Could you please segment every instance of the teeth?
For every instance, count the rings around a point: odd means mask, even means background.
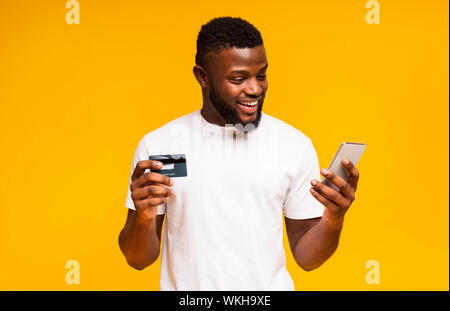
[[[239,103],[246,106],[253,106],[257,105],[258,101],[253,102],[249,103],[239,102]]]

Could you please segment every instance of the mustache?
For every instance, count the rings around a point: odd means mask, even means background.
[[[254,101],[256,99],[259,101],[257,102],[262,102],[264,100],[266,93],[264,90],[260,95],[254,96],[250,98],[238,99],[238,101]]]

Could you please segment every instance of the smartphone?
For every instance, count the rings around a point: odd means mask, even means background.
[[[362,143],[343,142],[340,146],[333,159],[328,169],[345,180],[347,181],[350,175],[347,169],[343,166],[342,161],[345,158],[349,159],[355,167],[363,153],[366,148],[366,145]],[[340,192],[340,189],[330,181],[324,177],[322,183],[330,187],[339,192]]]

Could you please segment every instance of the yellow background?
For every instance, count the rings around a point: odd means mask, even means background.
[[[0,7],[0,290],[159,290],[159,262],[141,272],[128,267],[118,247],[118,235],[125,222],[127,210],[124,205],[133,153],[142,136],[176,118],[200,108],[202,102],[200,89],[192,73],[198,33],[202,24],[217,16],[239,16],[253,23],[262,33],[270,65],[268,73],[269,85],[264,111],[296,127],[312,139],[323,167],[327,167],[341,141],[365,142],[368,146],[358,166],[361,176],[356,200],[347,215],[338,250],[321,268],[307,273],[296,266],[285,238],[288,268],[298,290],[449,290],[449,182],[448,1],[380,1],[380,25],[367,25],[365,0],[325,1],[250,0],[210,1],[80,0],[80,25],[67,25],[65,0],[25,1],[1,0]],[[66,285],[66,262],[72,259],[80,262],[80,285]],[[367,285],[365,263],[376,259],[380,265],[380,284]]]

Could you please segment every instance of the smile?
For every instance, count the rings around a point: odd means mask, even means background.
[[[253,101],[255,102],[237,102],[240,104],[246,106],[252,107],[257,105],[258,103],[258,101]]]
[[[252,102],[237,102],[239,110],[246,114],[251,115],[257,112],[259,100]]]

